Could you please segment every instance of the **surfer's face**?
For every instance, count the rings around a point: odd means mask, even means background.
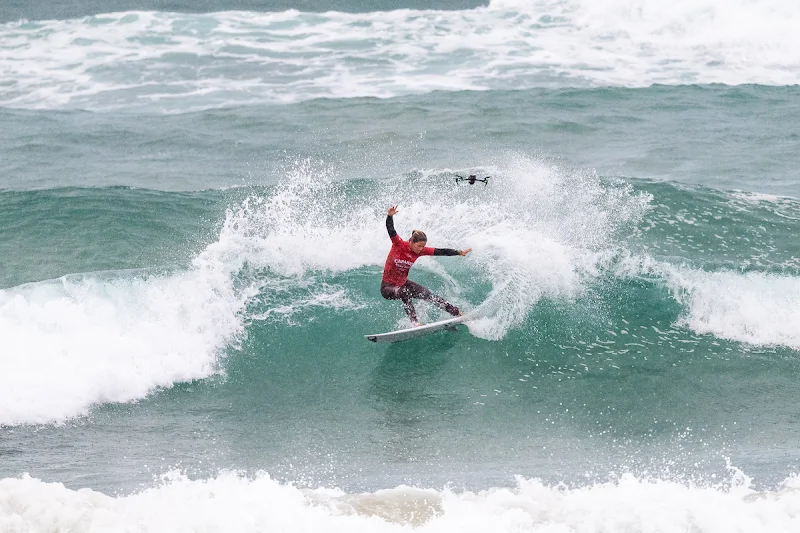
[[[410,242],[409,245],[411,249],[415,254],[419,254],[426,245],[426,241],[421,241],[417,242]]]

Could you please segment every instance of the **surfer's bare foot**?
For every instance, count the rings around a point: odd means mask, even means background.
[[[412,326],[415,327],[419,327],[423,325],[419,322],[412,322]]]

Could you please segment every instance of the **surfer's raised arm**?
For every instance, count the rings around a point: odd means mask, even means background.
[[[393,215],[399,211],[397,204],[389,208],[387,213],[386,224],[387,232],[392,240],[397,234],[393,224]]]

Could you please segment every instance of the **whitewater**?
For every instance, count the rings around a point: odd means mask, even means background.
[[[654,0],[554,1],[494,1],[483,7],[458,11],[422,11],[403,9],[363,13],[286,11],[267,13],[224,11],[200,14],[126,11],[65,20],[23,20],[0,24],[0,64],[7,80],[0,89],[0,106],[29,109],[154,110],[177,112],[253,104],[287,104],[316,98],[391,97],[435,91],[479,91],[571,87],[646,87],[652,85],[724,84],[733,85],[753,83],[781,86],[798,84],[798,11],[785,0],[674,2],[667,7]]]
[[[672,2],[648,0],[499,0],[426,8],[417,2],[276,2],[270,11],[247,0],[205,0],[198,4],[84,0],[46,9],[26,1],[0,7],[0,408],[0,531],[320,531],[787,532],[800,530],[797,382],[800,377],[800,262],[797,152],[800,114],[798,6],[785,0]],[[464,259],[424,258],[415,264],[410,277],[477,317],[461,329],[389,346],[369,344],[362,335],[406,326],[401,306],[381,298],[377,289],[389,244],[385,209],[398,203],[395,225],[401,237],[423,228],[432,247],[473,248]],[[492,177],[487,185],[455,181],[468,173]],[[438,308],[418,305],[423,321],[441,318]]]

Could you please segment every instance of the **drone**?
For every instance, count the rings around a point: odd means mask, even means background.
[[[457,174],[455,180],[457,184],[462,181],[467,181],[470,185],[474,185],[477,182],[481,182],[487,185],[490,178],[490,176],[486,176],[485,178],[477,178],[476,175],[469,175],[469,177],[464,177]]]

